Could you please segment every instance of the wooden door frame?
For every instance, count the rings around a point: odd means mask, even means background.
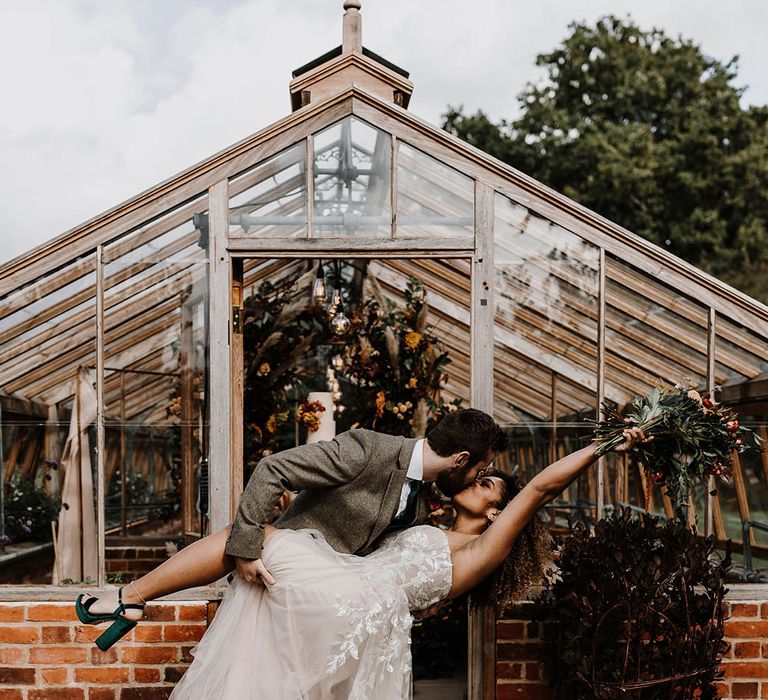
[[[232,522],[243,486],[243,336],[235,330],[235,322],[242,308],[243,258],[327,258],[342,255],[346,258],[463,258],[471,261],[470,338],[470,396],[473,407],[493,413],[493,326],[494,321],[493,284],[494,265],[493,246],[494,190],[487,185],[475,182],[475,229],[473,238],[458,240],[435,239],[418,241],[392,238],[360,241],[331,239],[229,240],[228,203],[228,182],[223,180],[210,189],[210,355],[213,360],[210,367],[210,532],[216,532]],[[468,682],[469,700],[484,700],[495,695],[496,638],[494,611],[487,605],[469,614]]]

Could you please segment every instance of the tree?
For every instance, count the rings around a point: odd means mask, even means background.
[[[768,106],[741,108],[740,101],[744,88],[736,87],[737,57],[725,64],[704,55],[697,45],[683,38],[673,39],[660,30],[643,31],[636,24],[610,16],[599,20],[594,27],[578,23],[570,25],[571,33],[555,51],[537,56],[537,64],[546,68],[546,77],[539,85],[529,84],[519,96],[522,112],[519,119],[494,123],[482,112],[465,116],[461,109],[448,108],[443,128],[616,222],[763,301],[768,301]]]

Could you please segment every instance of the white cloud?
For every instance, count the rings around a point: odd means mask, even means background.
[[[8,0],[0,4],[4,40],[0,45],[0,85],[4,103],[0,115],[0,261],[14,257],[271,123],[289,112],[288,86],[290,71],[341,43],[342,0],[297,0],[283,3],[261,0]],[[410,72],[416,86],[411,110],[436,124],[448,103],[473,111],[482,108],[493,117],[512,116],[517,108],[516,96],[527,82],[541,75],[534,65],[535,54],[555,47],[567,33],[567,25],[575,19],[592,21],[606,13],[630,14],[643,26],[655,25],[698,41],[706,52],[723,61],[737,52],[742,55],[739,82],[751,84],[746,102],[768,103],[768,79],[764,75],[765,52],[762,31],[768,17],[768,7],[760,0],[736,0],[724,7],[712,0],[542,0],[532,3],[489,0],[467,3],[456,0],[364,0],[363,31],[364,44]]]

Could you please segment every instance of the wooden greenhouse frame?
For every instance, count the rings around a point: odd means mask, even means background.
[[[192,417],[193,376],[188,358],[195,352],[195,314],[207,303],[209,414],[207,450],[210,472],[209,533],[230,524],[243,488],[242,338],[237,325],[245,287],[261,275],[279,275],[301,260],[339,257],[374,261],[386,295],[399,300],[409,274],[428,280],[432,306],[456,352],[450,374],[458,392],[505,424],[519,423],[521,415],[551,429],[550,457],[557,456],[559,420],[591,410],[593,416],[605,400],[621,404],[657,383],[687,377],[706,390],[721,384],[735,401],[768,402],[768,307],[407,111],[412,86],[405,73],[362,48],[358,3],[346,2],[344,45],[298,74],[291,84],[293,114],[0,267],[0,386],[3,414],[27,415],[44,424],[38,446],[6,459],[6,482],[15,464],[27,474],[41,454],[50,456],[63,406],[74,394],[73,368],[94,366],[98,399],[97,444],[98,587],[106,585],[104,492],[127,438],[104,430],[117,406],[124,422],[137,415],[162,418],[161,404],[168,395],[168,345],[180,345],[181,416]],[[389,172],[386,234],[316,235],[324,225],[315,210],[313,162],[317,134],[349,119],[387,136]],[[423,192],[420,206],[451,211],[460,196],[432,170],[406,161],[415,152],[470,182],[471,225],[450,236],[400,234],[406,226],[398,217],[403,176],[425,179],[448,194],[439,202],[429,202]],[[274,197],[300,192],[266,224],[257,219],[249,231],[233,224],[231,199],[252,185],[247,174],[267,163],[276,163],[272,176],[283,170],[279,158],[291,148],[302,154],[303,182],[277,183]],[[488,608],[470,615],[470,698],[493,697],[495,678],[495,618]],[[608,497],[627,493],[627,466],[616,470],[618,482],[607,484],[602,460],[592,475],[598,518]],[[64,587],[1,586],[0,599],[67,599],[72,593]],[[184,503],[195,503],[192,420],[183,420]],[[717,498],[708,498],[705,528],[724,540],[726,533]],[[738,468],[735,483],[741,520],[749,519],[748,493]],[[280,236],[280,222],[303,216],[299,232]],[[559,266],[540,251],[556,250],[575,264]],[[195,592],[201,598],[219,598],[223,589],[216,586]],[[140,357],[144,374],[120,372]],[[272,261],[268,269],[252,271],[252,259]],[[184,532],[194,529],[190,510],[184,512]],[[530,282],[514,274],[524,268],[532,274]],[[768,462],[763,455],[763,477],[768,482]],[[147,260],[163,262],[155,270]]]

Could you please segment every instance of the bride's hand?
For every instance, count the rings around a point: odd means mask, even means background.
[[[641,428],[635,426],[628,428],[623,431],[624,441],[615,447],[614,447],[612,451],[617,452],[626,452],[630,450],[639,443],[646,443],[652,441],[654,436],[646,436]]]

